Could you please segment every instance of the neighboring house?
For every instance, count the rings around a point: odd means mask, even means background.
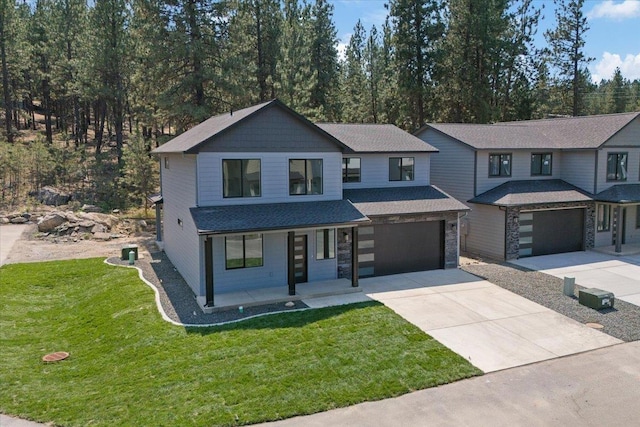
[[[618,114],[513,122],[485,125],[463,124],[428,124],[414,134],[440,151],[432,160],[432,182],[456,198],[469,204],[472,210],[461,222],[461,249],[469,252],[503,259],[584,250],[595,247],[615,245],[619,253],[623,243],[640,243],[640,113]]]
[[[164,219],[163,244],[166,253],[196,295],[199,303],[205,310],[215,306],[215,294],[267,287],[288,286],[289,295],[295,294],[297,283],[347,278],[357,287],[359,277],[458,266],[458,217],[467,207],[429,184],[429,156],[437,150],[410,134],[390,125],[356,125],[314,124],[276,100],[269,102],[209,119],[154,150],[160,157],[162,198]]]

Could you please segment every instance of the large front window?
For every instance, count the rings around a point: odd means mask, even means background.
[[[489,177],[511,177],[511,154],[489,154]]]
[[[552,175],[552,153],[534,153],[531,157],[531,175]]]
[[[627,163],[628,153],[609,153],[607,156],[607,181],[627,181]]]
[[[323,163],[322,159],[291,159],[289,162],[289,177],[290,195],[310,195],[323,194]]]
[[[361,182],[361,158],[343,158],[342,169],[342,183],[355,182]]]
[[[252,235],[229,236],[225,238],[225,255],[226,269],[231,269],[257,267],[263,265],[263,255],[262,234],[250,234]]]
[[[259,159],[225,159],[223,162],[223,195],[225,198],[238,197],[257,197],[261,195],[260,175],[261,173],[261,163]]]
[[[407,157],[397,158],[393,157],[389,159],[389,181],[414,181],[414,157]]]
[[[610,231],[611,213],[611,205],[601,204],[597,204],[597,231],[601,232],[602,231]]]

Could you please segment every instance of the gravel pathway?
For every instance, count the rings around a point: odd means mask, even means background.
[[[140,268],[145,279],[153,285],[158,291],[160,302],[165,313],[172,321],[187,325],[196,325],[200,326],[213,325],[236,321],[256,316],[280,312],[293,311],[308,308],[306,304],[299,300],[295,301],[293,307],[286,307],[284,303],[278,303],[244,307],[241,314],[238,309],[221,310],[210,314],[203,313],[196,301],[194,293],[174,267],[164,252],[145,252],[141,258],[135,262],[135,267]],[[124,261],[117,257],[112,257],[106,261],[113,265],[129,266],[128,261]]]
[[[566,296],[562,293],[563,285],[563,280],[556,277],[510,264],[502,263],[480,263],[460,266],[463,270],[487,280],[499,286],[564,315],[581,323],[594,322],[604,326],[602,331],[626,342],[640,340],[640,307],[618,299],[615,300],[614,308],[598,311],[579,304],[577,297],[577,290],[585,288],[576,284],[576,296]]]

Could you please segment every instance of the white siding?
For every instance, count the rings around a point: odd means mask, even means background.
[[[163,208],[164,250],[176,268],[197,296],[202,295],[204,291],[200,276],[200,242],[195,225],[188,209],[196,205],[196,155],[188,155],[170,154],[161,156]],[[169,157],[169,169],[165,168],[164,157]],[[178,220],[182,220],[182,225],[178,225]]]
[[[454,140],[451,138],[433,130],[429,129],[417,136],[421,139],[437,148],[440,152],[434,153],[430,156],[431,169],[431,183],[440,188],[455,198],[463,202],[473,198],[474,174],[474,150],[467,146]]]
[[[461,249],[476,254],[488,256],[500,259],[504,259],[505,242],[505,212],[494,206],[481,205],[475,204],[469,204],[472,210],[465,219],[469,221],[469,228],[466,236],[461,235]]]
[[[361,154],[356,153],[343,156],[361,158],[361,181],[358,183],[342,183],[344,189],[363,188],[397,187],[406,186],[420,186],[429,185],[430,181],[430,153],[409,153]],[[414,181],[389,181],[389,157],[414,157]]]
[[[214,279],[214,293],[234,292],[244,290],[281,286],[287,286],[288,282],[287,265],[287,232],[263,233],[263,266],[259,267],[231,269],[227,270],[225,264],[225,236],[214,236],[213,241]],[[335,258],[323,260],[316,260],[316,234],[314,229],[309,231],[296,231],[296,235],[307,234],[307,270],[308,282],[337,279],[337,247]]]
[[[530,180],[553,179],[560,179],[560,173],[562,161],[560,152],[556,151],[552,151],[552,175],[548,176],[531,176],[531,153],[550,152],[547,150],[523,150],[519,151],[513,150],[482,150],[477,152],[477,182],[476,195],[481,194],[506,182],[514,180]],[[512,157],[512,169],[510,177],[489,177],[489,155],[498,153],[511,153]]]
[[[239,153],[222,153],[208,152],[198,154],[198,206],[253,204],[331,200],[337,200],[342,198],[342,181],[341,174],[342,156],[341,152],[303,153],[259,153],[255,152]],[[223,198],[223,181],[222,159],[261,159],[261,197]],[[323,195],[302,195],[290,196],[289,191],[289,159],[323,159]]]
[[[560,167],[560,179],[561,179],[584,190],[592,193],[594,189],[595,161],[595,151],[568,151],[562,153],[562,159]]]

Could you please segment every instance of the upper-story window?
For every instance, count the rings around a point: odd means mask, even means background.
[[[511,177],[511,171],[512,157],[511,153],[506,154],[502,153],[503,154],[489,154],[489,177]]]
[[[607,158],[607,181],[627,181],[627,165],[628,153],[608,153]]]
[[[289,179],[290,195],[314,195],[323,194],[323,159],[290,159],[289,164]]]
[[[531,156],[531,175],[552,175],[552,153],[533,153]]]
[[[355,182],[361,182],[361,158],[343,158],[342,165],[342,183]]]
[[[259,197],[261,194],[261,161],[258,159],[223,159],[223,195],[226,198],[241,197]]]
[[[389,181],[414,181],[414,164],[415,162],[413,157],[390,157],[389,160]]]

